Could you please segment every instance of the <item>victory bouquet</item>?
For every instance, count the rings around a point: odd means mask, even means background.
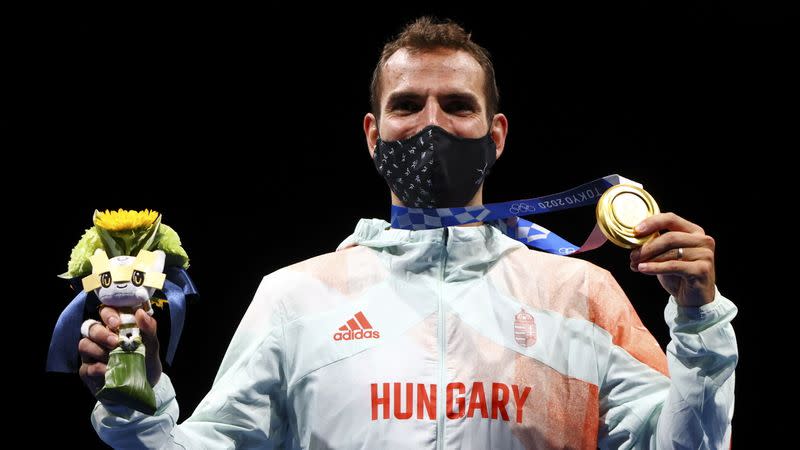
[[[167,360],[171,363],[182,328],[186,297],[198,293],[186,271],[189,259],[176,232],[161,222],[161,215],[154,211],[120,211],[95,211],[93,219],[94,226],[88,229],[72,251],[67,272],[61,275],[80,291],[60,317],[51,341],[47,371],[75,372],[79,366],[76,356],[80,335],[87,336],[91,327],[99,322],[89,317],[93,309],[112,307],[118,311],[121,323],[118,330],[119,344],[109,355],[104,387],[94,395],[99,399],[120,403],[148,414],[155,413],[155,397],[146,375],[145,358],[146,350],[134,317],[137,310],[142,308],[149,316],[154,314],[153,306],[169,305],[171,326]]]

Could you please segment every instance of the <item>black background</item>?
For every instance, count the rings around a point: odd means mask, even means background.
[[[33,407],[23,419],[39,429],[35,442],[76,444],[80,449],[101,446],[88,420],[93,400],[76,375],[44,374],[43,369],[51,328],[72,294],[55,275],[64,272],[71,248],[89,225],[94,208],[156,209],[179,234],[191,258],[191,273],[202,295],[200,303],[191,304],[175,364],[167,369],[178,392],[183,419],[189,415],[210,386],[227,345],[263,274],[336,248],[362,217],[389,217],[389,192],[369,158],[362,130],[371,72],[384,42],[422,12],[457,19],[494,55],[502,106],[511,124],[506,150],[486,182],[484,198],[487,203],[554,193],[614,172],[642,182],[662,206],[702,226],[717,242],[717,286],[741,309],[734,324],[740,346],[734,436],[738,447],[756,436],[763,393],[758,368],[765,323],[757,309],[769,301],[759,269],[771,270],[753,243],[759,208],[783,166],[790,127],[797,128],[790,82],[792,22],[781,9],[703,3],[665,7],[640,4],[600,8],[482,7],[386,9],[378,3],[350,9],[331,7],[101,11],[36,11],[19,17],[24,24],[10,38],[15,81],[8,89],[17,99],[2,126],[17,138],[8,146],[19,162],[3,167],[12,245],[21,244],[21,278],[34,287],[36,311],[21,309],[25,325],[35,324],[36,337],[22,356],[23,376],[38,383],[25,389],[22,404]],[[655,278],[630,272],[625,250],[607,245],[583,257],[613,271],[647,326],[664,347],[669,339],[662,315],[667,296]],[[593,210],[583,209],[535,219],[570,240],[581,241],[591,229]]]

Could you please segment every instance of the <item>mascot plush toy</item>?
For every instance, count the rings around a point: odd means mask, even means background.
[[[98,399],[121,403],[148,414],[155,413],[155,396],[146,376],[145,357],[146,351],[134,318],[137,309],[144,309],[149,315],[153,315],[153,304],[160,305],[166,301],[155,298],[158,293],[167,297],[171,318],[171,335],[167,361],[171,362],[182,326],[185,297],[198,293],[185,271],[188,266],[188,257],[176,232],[161,222],[161,215],[154,211],[95,211],[93,219],[94,227],[87,230],[72,252],[67,272],[59,276],[71,280],[75,286],[79,279],[82,290],[59,318],[51,343],[48,359],[48,371],[74,371],[78,368],[74,358],[80,336],[75,332],[75,324],[83,336],[87,336],[91,327],[99,322],[93,319],[84,320],[88,301],[100,308],[113,306],[119,313],[121,324],[118,331],[119,345],[110,354],[103,388],[95,394]]]

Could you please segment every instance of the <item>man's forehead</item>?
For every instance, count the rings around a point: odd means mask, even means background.
[[[482,68],[475,58],[465,51],[445,48],[413,51],[404,48],[399,50],[389,57],[384,66],[382,75],[384,97],[393,91],[400,90],[414,90],[430,87],[429,83],[436,83],[451,91],[471,91],[476,95],[482,98],[484,76]]]
[[[464,50],[458,49],[453,49],[440,47],[431,49],[416,49],[402,48],[398,50],[389,57],[385,64],[385,69],[406,68],[423,68],[421,66],[439,68],[446,68],[466,70],[472,70],[477,72],[481,72],[481,66],[474,57]]]

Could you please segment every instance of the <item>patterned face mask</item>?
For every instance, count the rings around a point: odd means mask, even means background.
[[[465,206],[474,196],[495,161],[496,155],[494,142],[489,134],[480,138],[464,138],[453,135],[438,126],[430,125],[412,137],[396,141],[384,141],[379,138],[374,154],[374,163],[379,173],[383,176],[390,188],[407,207],[430,208]]]

